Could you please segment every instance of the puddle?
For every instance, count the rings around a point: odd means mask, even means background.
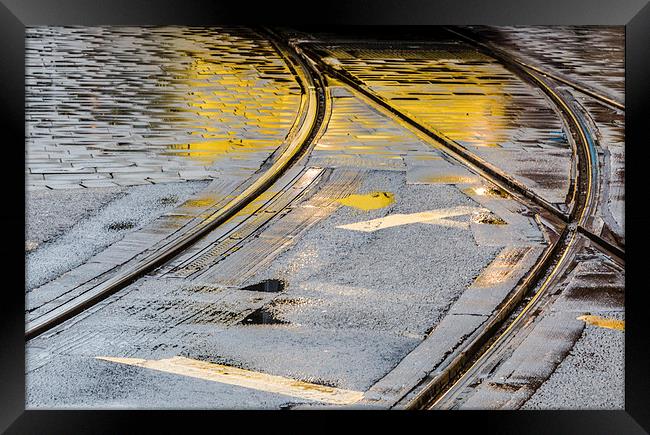
[[[242,290],[262,292],[271,292],[269,293],[281,292],[285,287],[285,282],[281,280],[273,279],[268,279],[270,280],[265,280],[259,283],[247,286],[242,288]]]
[[[336,200],[341,204],[366,211],[385,207],[395,202],[394,194],[390,192],[372,192],[365,194],[355,194]]]
[[[621,320],[604,318],[599,316],[591,315],[584,315],[576,318],[583,321],[587,324],[604,328],[619,330],[624,331],[625,327],[625,321]]]
[[[494,186],[490,186],[486,187],[482,186],[483,187],[474,188],[473,190],[477,195],[484,196],[488,196],[504,198],[509,198],[509,195],[504,191]]]
[[[505,225],[508,223],[496,215],[492,213],[486,212],[475,214],[472,218],[472,222],[483,224],[501,225]]]
[[[241,322],[242,325],[258,325],[281,324],[288,324],[289,322],[276,318],[274,314],[267,309],[263,307],[254,311],[244,318]]]
[[[128,220],[126,221],[120,221],[114,222],[110,224],[106,227],[108,230],[115,231],[121,231],[134,228],[137,224],[133,221]]]

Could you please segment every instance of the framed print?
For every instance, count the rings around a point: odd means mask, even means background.
[[[509,433],[647,433],[650,426],[642,274],[645,215],[641,208],[643,162],[650,5],[630,0],[617,5],[583,2],[425,2],[329,3],[308,14],[304,4],[253,4],[218,2],[23,2],[2,0],[1,13],[3,130],[6,134],[6,198],[5,293],[2,424],[7,433],[133,432],[132,421],[169,431],[173,423],[224,418],[272,426],[278,417],[330,420],[328,415],[450,422],[465,428]],[[258,419],[248,419],[239,411],[263,411]]]

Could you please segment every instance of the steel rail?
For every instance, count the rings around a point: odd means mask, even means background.
[[[472,37],[455,29],[446,27],[447,30],[460,36],[466,39],[471,39],[474,45],[480,45],[485,49],[493,53],[497,53],[501,56],[506,57],[512,62],[514,62],[523,67],[531,70],[537,73],[569,86],[579,91],[584,94],[588,95],[606,105],[614,107],[625,112],[625,104],[609,96],[603,95],[596,90],[587,86],[576,83],[575,82],[543,69],[525,62],[511,52],[500,48],[488,42],[483,42],[486,38],[482,38],[470,29],[466,29],[466,32],[471,33]]]
[[[371,90],[350,74],[344,70],[335,68],[325,62],[309,47],[310,43],[306,41],[298,42],[308,56],[330,75],[343,82],[374,103],[387,111],[402,122],[440,144],[448,154],[465,166],[469,163],[481,172],[481,175],[492,183],[503,188],[513,196],[526,198],[564,222],[568,222],[571,217],[521,183],[486,161],[471,152],[466,148],[447,137],[441,132],[432,130],[393,106]]]
[[[460,391],[472,379],[472,375],[476,373],[519,329],[527,318],[541,302],[552,284],[560,278],[568,263],[577,249],[578,228],[583,228],[595,206],[596,199],[595,186],[597,182],[597,155],[594,143],[588,130],[577,114],[559,94],[532,71],[519,67],[512,68],[515,64],[501,53],[488,53],[520,74],[524,73],[543,90],[560,109],[570,122],[572,129],[577,135],[579,139],[581,154],[578,158],[581,167],[577,175],[579,179],[576,185],[582,185],[586,190],[585,195],[579,195],[577,204],[571,214],[572,218],[563,237],[566,240],[562,254],[549,274],[532,297],[518,314],[497,337],[485,337],[489,347],[475,350],[472,365],[464,371],[459,371],[455,377],[449,376],[446,380],[446,385],[442,388],[434,382],[427,386],[408,403],[407,408],[413,409],[427,407],[434,408],[456,391]],[[470,360],[463,352],[465,367]],[[483,51],[491,50],[487,46],[480,46]],[[471,42],[476,42],[468,37],[463,37]]]
[[[26,324],[25,339],[29,340],[55,327],[87,309],[120,290],[173,257],[229,219],[269,188],[307,149],[320,129],[319,123],[323,118],[324,94],[320,78],[314,79],[311,68],[305,64],[296,49],[276,39],[271,34],[272,42],[287,62],[295,73],[303,91],[299,126],[295,134],[290,133],[287,139],[289,143],[282,153],[267,171],[266,171],[249,186],[223,207],[205,219],[205,224],[193,228],[141,260],[137,264],[98,284],[73,299],[62,304]]]
[[[336,68],[324,62],[319,55],[309,48],[305,50],[309,56],[331,75],[342,81],[364,97],[374,103],[411,127],[440,143],[453,153],[452,157],[471,168],[478,169],[479,174],[500,187],[507,186],[504,190],[518,193],[567,223],[556,242],[546,250],[542,257],[513,292],[484,329],[484,333],[475,338],[449,365],[445,371],[439,375],[412,400],[405,406],[410,409],[421,407],[425,403],[424,398],[435,390],[440,391],[441,381],[450,382],[454,376],[453,371],[460,371],[490,340],[490,334],[496,333],[526,295],[539,281],[550,266],[554,266],[532,299],[516,319],[520,319],[545,292],[551,282],[563,269],[570,253],[575,249],[578,231],[623,262],[624,251],[587,230],[585,226],[596,201],[594,189],[597,170],[597,156],[594,142],[583,121],[576,115],[563,98],[538,76],[533,69],[507,58],[503,53],[494,53],[488,46],[481,46],[482,51],[488,51],[491,56],[498,58],[521,76],[540,87],[556,106],[564,117],[570,130],[578,137],[580,146],[576,147],[576,156],[581,167],[577,173],[588,173],[586,178],[576,175],[577,180],[573,184],[575,202],[568,216],[532,192],[527,188],[440,133],[432,131],[397,109],[344,70]],[[311,41],[300,41],[300,45],[310,46]],[[586,189],[586,195],[577,194],[581,188]],[[507,330],[514,327],[512,322]]]
[[[556,241],[545,250],[542,257],[520,282],[506,300],[470,344],[452,360],[434,380],[426,386],[416,398],[407,403],[405,407],[409,409],[421,407],[425,397],[441,390],[442,386],[447,384],[484,345],[491,336],[496,333],[503,323],[511,314],[527,294],[538,282],[559,254],[569,233],[574,233],[565,225]],[[570,220],[575,208],[569,216],[565,215],[555,208],[539,198],[527,189],[512,183],[510,177],[499,177],[500,174],[494,174],[491,166],[486,168],[487,164],[478,157],[472,161],[467,161],[465,153],[458,155],[456,147],[452,145],[444,150],[454,158],[488,180],[516,197],[516,193],[521,193],[523,197],[542,207],[556,216],[560,215],[564,221]],[[375,95],[342,71],[334,69],[320,60],[318,55],[310,50],[309,54],[330,73],[351,87],[351,89],[387,112],[399,121],[406,121],[407,126],[416,132],[424,133],[428,138],[432,138],[437,142],[441,142],[441,135],[432,132]],[[397,404],[410,394],[412,390],[403,395]],[[574,189],[578,189],[578,185],[574,185]],[[503,180],[507,186],[502,186]],[[419,384],[414,390],[423,385]]]

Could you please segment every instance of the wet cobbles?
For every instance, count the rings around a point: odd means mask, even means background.
[[[220,172],[238,176],[251,174],[284,140],[296,117],[300,102],[300,87],[281,57],[267,40],[254,32],[243,28],[148,27],[35,27],[26,29],[26,118],[27,122],[26,179],[28,188],[101,187],[211,178]]]
[[[393,121],[386,115],[365,103],[354,95],[350,90],[333,79],[330,84],[332,95],[332,113],[328,123],[328,128],[318,141],[310,157],[310,164],[337,167],[347,167],[389,170],[406,170],[412,163],[429,164],[432,159],[442,159],[440,152],[408,130]]]
[[[541,92],[524,83],[496,61],[461,43],[428,43],[417,46],[412,44],[407,47],[390,49],[352,44],[318,45],[318,50],[329,54],[331,63],[335,63],[363,83],[393,106],[427,127],[448,137],[526,184],[551,202],[563,203],[566,198],[569,186],[571,150],[561,121]]]
[[[609,94],[623,102],[625,91],[625,39],[623,26],[532,26],[528,27],[505,26],[501,27],[476,27],[472,29],[484,36],[494,43],[526,57],[526,61],[531,61],[547,70],[553,70],[564,74],[576,82],[582,83]]]

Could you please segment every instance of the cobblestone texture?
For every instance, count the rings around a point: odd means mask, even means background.
[[[505,26],[501,27],[480,27],[474,28],[498,45],[511,49],[515,54],[526,57],[525,61],[531,61],[547,70],[563,73],[576,82],[583,83],[620,100],[624,100],[625,88],[625,39],[623,26],[532,26],[526,27]]]
[[[508,71],[498,62],[461,43],[441,41],[390,49],[359,44],[319,45],[318,49],[330,56],[325,60],[336,64],[362,82],[392,105],[431,129],[440,132],[521,181],[551,202],[563,203],[568,192],[572,152],[559,117],[539,90],[530,87]]]
[[[41,188],[108,187],[211,178],[219,173],[250,174],[281,144],[296,117],[300,101],[300,88],[283,60],[267,40],[249,30],[238,28],[209,28],[159,27],[142,29],[129,27],[34,27],[26,29],[26,111],[27,129],[26,152],[26,184],[29,189]]]

